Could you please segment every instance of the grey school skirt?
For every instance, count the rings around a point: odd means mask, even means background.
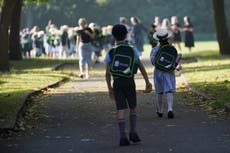
[[[156,93],[161,93],[172,92],[176,92],[176,86],[175,73],[173,72],[168,72],[162,71],[158,69],[155,68],[154,73],[154,84]]]

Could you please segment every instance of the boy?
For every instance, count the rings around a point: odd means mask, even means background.
[[[146,84],[146,92],[151,92],[152,86],[148,78],[147,74],[143,65],[139,58],[140,54],[138,50],[128,44],[126,40],[125,40],[128,32],[125,26],[120,24],[118,24],[113,26],[112,30],[112,34],[116,42],[116,44],[108,53],[105,58],[106,66],[106,80],[109,93],[111,99],[115,100],[116,104],[117,112],[117,117],[118,125],[120,133],[120,146],[128,146],[131,140],[134,143],[141,141],[136,131],[136,120],[137,116],[136,113],[136,91],[134,79],[135,64],[140,70],[145,80]],[[126,135],[125,120],[124,114],[129,105],[130,112],[130,126],[129,141]],[[130,67],[124,69],[126,70],[119,70],[120,67],[129,65],[131,63]],[[111,73],[113,76],[113,87],[111,84]],[[124,62],[130,59],[130,62]],[[122,54],[127,54],[125,55],[120,55]],[[123,60],[123,64],[121,61],[122,61]]]

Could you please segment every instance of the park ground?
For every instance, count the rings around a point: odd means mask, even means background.
[[[195,96],[193,97],[189,91],[181,76],[177,73],[177,92],[175,96],[174,102],[175,119],[168,119],[165,112],[163,118],[158,118],[155,113],[154,98],[154,92],[147,94],[143,94],[144,85],[144,81],[139,73],[136,77],[138,104],[138,115],[137,130],[142,140],[141,144],[137,144],[126,147],[118,147],[119,135],[116,123],[116,113],[114,103],[109,99],[104,76],[104,64],[101,63],[95,66],[90,79],[87,80],[78,78],[73,75],[70,81],[55,89],[50,89],[42,94],[37,95],[33,97],[33,105],[29,107],[23,118],[18,123],[21,131],[11,133],[10,137],[0,138],[0,147],[1,153],[69,153],[73,152],[78,153],[121,153],[125,152],[138,153],[142,152],[147,153],[165,153],[169,152],[182,153],[230,153],[230,124],[228,116],[214,114],[210,111],[205,109],[201,104],[195,103],[200,99]],[[150,66],[148,59],[144,58],[144,63],[148,70]],[[75,71],[75,66],[65,67],[65,68]],[[128,113],[127,114],[127,132],[129,128]],[[149,72],[149,79],[152,80],[152,76]]]
[[[165,153],[169,152],[182,153],[230,153],[230,126],[229,117],[225,114],[219,115],[207,109],[197,96],[190,92],[181,76],[177,72],[177,92],[175,96],[174,102],[175,119],[168,120],[165,113],[163,118],[158,118],[155,112],[155,105],[154,92],[147,94],[143,94],[144,85],[144,81],[139,73],[136,77],[138,105],[138,115],[137,130],[142,140],[140,144],[133,145],[126,147],[118,147],[119,135],[115,119],[116,113],[114,103],[109,99],[104,76],[104,64],[100,63],[94,67],[91,77],[87,80],[78,78],[73,74],[70,81],[55,89],[50,89],[42,94],[33,97],[33,105],[29,108],[24,117],[19,120],[20,131],[11,133],[10,137],[0,138],[0,147],[1,153],[67,153],[71,152],[80,153],[106,153],[127,152],[138,153],[142,152],[147,153]],[[149,73],[149,77],[152,82],[151,66],[147,58],[143,58],[144,63]],[[64,68],[74,72],[76,67],[69,66]],[[129,128],[127,112],[127,131]]]

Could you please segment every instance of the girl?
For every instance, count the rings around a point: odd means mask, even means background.
[[[181,29],[180,25],[176,16],[172,16],[171,19],[171,27],[173,34],[173,43],[176,47],[177,45],[177,47],[181,52],[181,44],[180,46],[181,38],[181,32],[180,34]]]
[[[168,110],[168,118],[172,119],[173,117],[174,119],[173,106],[173,93],[177,92],[176,91],[176,87],[175,86],[176,82],[175,79],[175,75],[173,71],[171,72],[164,71],[159,69],[155,67],[154,74],[154,83],[156,94],[156,108],[157,108],[156,112],[159,117],[163,117],[163,104],[162,102],[163,98],[163,94],[166,94],[167,98]],[[159,41],[160,45],[153,48],[150,55],[151,62],[154,64],[155,62],[155,56],[161,46],[165,45],[169,45],[168,39],[172,36],[172,32],[166,29],[159,29],[154,33],[153,38]],[[177,64],[179,61],[179,57],[176,62]],[[180,53],[178,57],[182,55]]]
[[[183,30],[185,34],[185,41],[184,39],[185,43],[185,47],[188,47],[190,53],[192,51],[192,47],[194,47],[194,40],[193,27],[192,23],[189,17],[187,16],[185,16],[184,19],[184,26]]]

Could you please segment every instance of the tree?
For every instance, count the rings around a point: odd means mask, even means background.
[[[1,7],[0,22],[0,71],[8,71],[9,69],[9,58],[8,54],[9,42],[9,28],[12,16],[13,10],[16,4],[16,1],[14,0],[3,0]]]
[[[20,25],[21,11],[23,3],[23,0],[17,0],[16,3],[16,5],[14,9],[11,21],[10,28],[9,45],[9,56],[11,60],[21,60],[22,58],[20,47]]]
[[[19,36],[20,30],[20,26],[21,12],[23,4],[23,0],[17,0],[16,5],[14,9],[12,18],[10,26],[10,34],[9,47],[10,55],[9,53],[10,59],[15,60],[21,60],[22,58],[21,52],[20,49],[20,34]],[[47,0],[24,0],[24,4],[27,5],[30,3],[37,4],[43,3],[49,1]]]
[[[224,0],[212,0],[213,4],[213,9],[214,17],[215,21],[216,29],[217,38],[220,50],[220,54],[227,55],[225,54],[230,54],[230,39],[227,26],[226,17],[225,15]]]
[[[13,59],[21,59],[20,50],[20,41],[19,37],[20,21],[20,16],[22,4],[23,0],[0,0],[1,7],[0,22],[0,67],[0,71],[8,71],[9,69],[9,31],[10,33],[10,50],[10,54]],[[25,0],[25,3],[39,3],[46,2],[49,0]]]

